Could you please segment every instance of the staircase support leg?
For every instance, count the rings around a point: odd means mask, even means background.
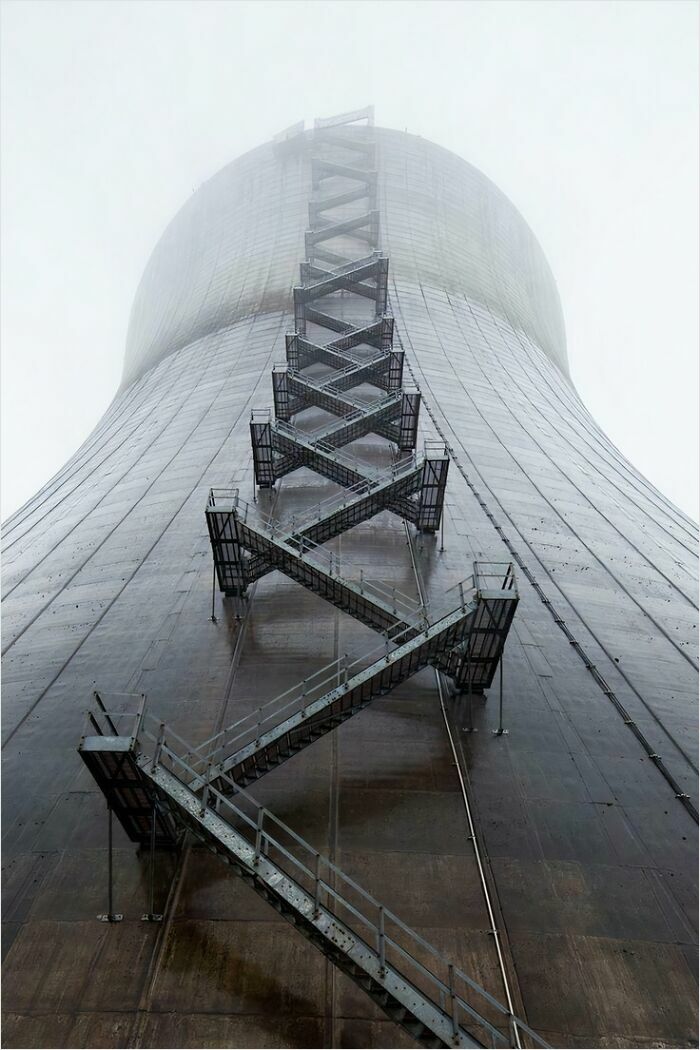
[[[149,861],[149,909],[148,913],[142,915],[142,920],[149,922],[161,922],[163,918],[162,913],[155,913],[154,909],[155,897],[155,870],[157,802],[154,800],[153,804],[151,822],[151,831]]]
[[[473,724],[473,707],[472,684],[472,674],[470,652],[470,639],[467,640],[467,684],[468,706],[468,725],[463,727],[463,731],[468,733],[477,732]]]
[[[383,979],[386,975],[386,958],[385,953],[386,949],[385,938],[385,923],[384,908],[381,904],[379,907],[379,917],[377,935],[378,933],[378,953],[380,966],[379,975]]]
[[[107,807],[108,815],[108,909],[107,913],[98,915],[97,918],[103,922],[116,923],[122,921],[123,914],[114,912],[113,907],[113,817],[112,808],[108,801]]]
[[[503,654],[501,654],[499,665],[499,724],[497,729],[493,731],[494,735],[500,736],[508,733],[508,730],[503,728]]]
[[[454,968],[453,964],[449,964],[448,969],[448,983],[450,999],[450,1011],[452,1023],[453,1039],[455,1043],[458,1041],[459,1033],[459,1010],[454,985]]]
[[[213,623],[217,622],[215,614],[215,605],[216,583],[216,562],[213,566],[212,589],[211,619]]]

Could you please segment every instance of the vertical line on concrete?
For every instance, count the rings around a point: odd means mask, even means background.
[[[444,690],[440,672],[434,668],[434,674],[443,720],[459,782],[475,859],[479,875],[482,893],[486,907],[490,930],[493,937],[500,974],[508,1009],[511,1014],[515,1014],[512,994],[501,943],[499,927],[496,922],[495,912],[485,871],[486,864],[482,858],[482,845],[477,833],[464,774],[459,758],[450,726],[444,701]],[[413,571],[419,595],[423,603],[427,599],[408,524],[404,521],[405,528]],[[518,1015],[527,1017],[518,983]],[[517,980],[517,970],[508,944],[508,958],[509,968]],[[520,1050],[521,1044],[516,1026],[513,1033],[516,1049]],[[501,926],[507,939],[507,932],[501,911],[498,905]],[[492,876],[490,880],[494,895],[498,897],[497,889]]]
[[[178,904],[188,861],[191,853],[191,848],[183,846],[178,857],[176,869],[173,875],[167,900],[163,909],[163,921],[158,930],[148,969],[146,973],[129,1040],[127,1045],[136,1048],[141,1048],[146,1021],[150,1014],[150,1004],[169,940],[174,921],[174,914]]]

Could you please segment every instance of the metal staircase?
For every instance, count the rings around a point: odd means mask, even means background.
[[[151,839],[151,820],[159,822],[161,844],[174,843],[185,829],[228,863],[241,878],[370,996],[378,1006],[423,1047],[522,1047],[524,1038],[540,1048],[548,1046],[536,1033],[337,867],[260,804],[220,768],[205,777],[188,758],[194,751],[170,729],[147,714],[142,696],[135,711],[107,712],[100,699],[78,751],[107,798],[109,808],[116,813],[131,839],[146,845]]]
[[[452,590],[459,591],[459,604],[449,606],[430,624],[426,618],[421,626],[398,625],[386,634],[383,645],[352,658],[347,654],[223,730],[192,751],[187,757],[201,776],[215,782],[221,772],[237,784],[246,785],[256,780],[365,707],[376,697],[387,693],[430,663],[444,663],[446,655],[462,644],[472,664],[474,678],[478,681],[490,675],[491,630],[487,625],[495,602],[505,603],[504,609],[512,610],[518,597],[508,590],[497,598],[483,597],[471,578]]]
[[[370,114],[364,111],[316,123],[312,144],[313,197],[300,286],[294,289],[295,332],[286,337],[287,364],[273,369],[274,412],[254,410],[250,425],[256,485],[265,488],[304,465],[343,490],[286,521],[273,520],[240,499],[238,490],[211,489],[205,513],[219,589],[227,596],[244,596],[252,583],[276,569],[384,636],[377,648],[350,658],[347,654],[194,748],[146,714],[143,697],[134,716],[107,712],[99,696],[79,751],[132,842],[175,845],[185,828],[231,864],[234,870],[423,1046],[523,1046],[522,1037],[537,1046],[548,1046],[527,1026],[245,792],[244,788],[430,664],[471,694],[487,689],[494,678],[519,598],[511,564],[474,563],[473,575],[443,595],[441,608],[422,603],[383,583],[341,576],[336,558],[322,545],[386,509],[428,533],[440,528],[449,461],[444,445],[427,442],[420,460],[415,454],[421,394],[403,387],[403,351],[393,349],[393,319],[386,313],[388,260],[378,248],[377,185]],[[346,446],[372,433],[389,442],[400,453],[387,468],[370,467],[347,453]],[[299,425],[298,417],[309,408],[328,417],[312,431]],[[367,130],[343,134],[342,125],[368,118]],[[291,140],[284,136],[276,148],[291,149]]]

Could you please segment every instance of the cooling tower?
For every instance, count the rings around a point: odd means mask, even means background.
[[[637,1047],[697,1045],[696,526],[630,464],[590,416],[570,378],[561,306],[552,274],[532,231],[503,193],[469,163],[423,138],[373,126],[369,111],[296,127],[232,162],[195,192],[167,227],[147,264],[131,311],[122,384],[98,425],[74,456],[4,527],[4,1042],[6,1047],[324,1047],[472,1046]]]

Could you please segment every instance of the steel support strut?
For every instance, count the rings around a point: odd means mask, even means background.
[[[107,803],[108,825],[108,909],[106,913],[100,914],[96,917],[102,922],[115,923],[121,922],[123,918],[123,913],[114,913],[113,904],[113,815],[112,806],[109,799]]]
[[[413,610],[398,592],[343,578],[322,544],[387,508],[429,534],[442,529],[449,458],[445,446],[430,449],[419,463],[416,458],[421,392],[403,386],[403,353],[393,349],[393,320],[387,313],[388,257],[380,251],[376,176],[372,138],[344,137],[337,128],[358,118],[352,115],[319,125],[313,140],[312,181],[314,192],[299,285],[293,290],[295,331],[286,337],[287,364],[273,369],[274,412],[254,410],[250,424],[255,486],[270,488],[286,474],[306,466],[345,491],[290,522],[265,521],[234,492],[210,494],[207,519],[219,585],[226,595],[243,596],[249,584],[274,568],[384,636],[374,657],[349,674],[348,661],[333,667],[318,689],[313,676],[184,756],[192,760],[188,824],[199,832],[222,802],[238,799],[246,786],[430,663],[455,681],[458,690],[468,687],[468,732],[473,732],[473,695],[490,686],[500,662],[499,730],[503,735],[503,649],[518,596],[478,575],[476,563],[468,600],[460,584],[460,606],[432,622],[426,606]],[[481,1045],[467,1030],[455,968],[450,965],[437,993],[440,1017],[433,1030],[442,1045]],[[373,433],[408,455],[383,474],[360,463],[342,450]],[[323,884],[321,859],[317,852],[306,871],[313,882],[306,921],[322,923],[334,878]],[[372,967],[386,1007],[386,983],[389,978],[387,916],[379,905]],[[259,809],[246,858],[259,883],[268,866],[264,813]],[[298,425],[298,415],[311,408],[324,412],[327,421],[311,432]],[[338,950],[333,961],[353,977],[346,958]],[[496,1046],[503,1038],[491,1028],[490,1038]],[[371,401],[366,394],[368,384],[379,392]],[[338,147],[347,147],[350,156],[338,156]],[[406,1028],[420,1040],[421,1030]]]
[[[161,922],[163,918],[162,913],[155,913],[155,877],[157,814],[157,800],[154,798],[151,816],[151,831],[149,857],[149,911],[142,915],[142,920],[150,922]]]
[[[508,730],[503,727],[503,655],[501,652],[501,657],[499,663],[499,719],[498,728],[493,731],[494,735],[499,736],[507,734]]]

